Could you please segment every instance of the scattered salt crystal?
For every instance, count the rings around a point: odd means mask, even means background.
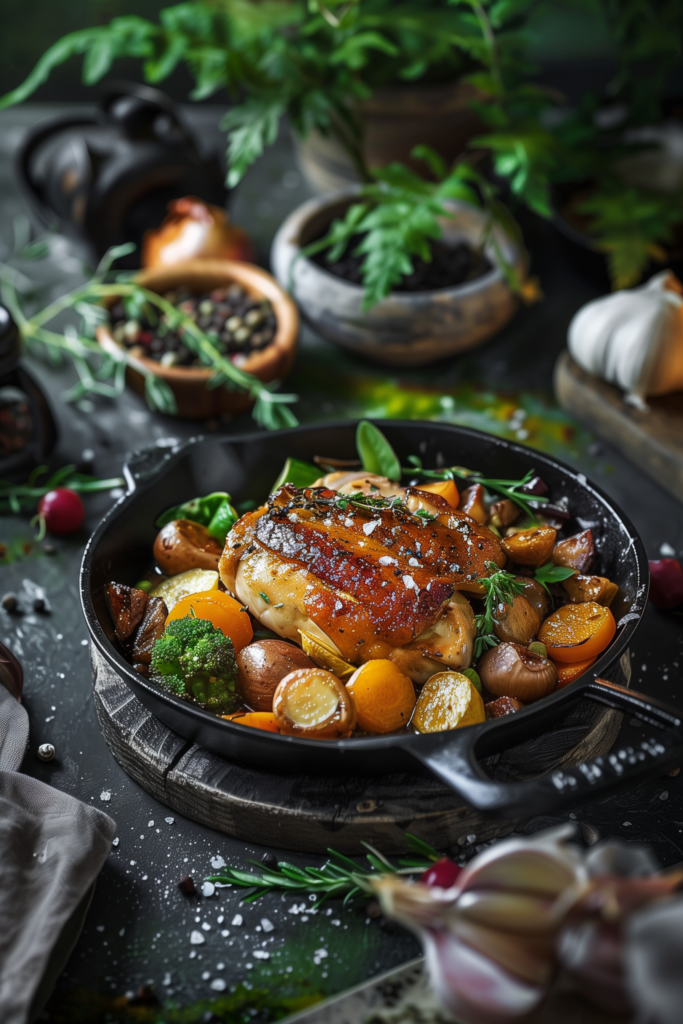
[[[131,866],[135,866],[137,862],[136,860],[131,860],[130,863]]]
[[[363,531],[367,536],[371,535],[377,526],[380,525],[380,521],[373,521],[363,524]]]
[[[125,934],[125,927],[124,927],[119,930],[119,937],[123,937]]]
[[[626,821],[622,823],[624,827],[629,827],[633,824],[629,821]]]
[[[384,566],[388,566],[392,564],[397,564],[397,560],[388,555],[384,555],[379,558],[379,564]]]
[[[208,897],[212,896],[215,892],[215,885],[208,881],[207,881],[202,884],[201,890],[204,897]]]
[[[226,863],[222,856],[218,855],[211,858],[211,863],[212,867],[216,870],[226,866]]]
[[[233,918],[231,924],[234,926],[241,926],[243,923],[243,918],[241,914],[236,914]]]
[[[115,837],[112,842],[112,846],[114,847],[118,847],[120,841],[119,837]]]
[[[305,923],[306,922],[309,920],[309,916],[307,914],[303,914],[301,917],[301,921]]]
[[[472,845],[476,840],[476,834],[468,834],[466,838],[467,838],[467,842]]]
[[[201,926],[203,930],[207,931],[211,930],[211,925],[207,922],[203,922]]]
[[[676,551],[669,543],[665,542],[660,545],[660,554],[664,557],[676,557]]]
[[[205,943],[205,937],[199,930],[195,930],[191,932],[190,941],[192,945],[199,945]]]
[[[404,584],[407,589],[412,589],[416,586],[413,579],[412,576],[405,574],[402,579]]]
[[[253,966],[253,964],[251,963],[246,963],[245,966],[246,969],[251,969]]]
[[[331,919],[330,924],[334,926],[340,926],[342,922],[338,919]]]
[[[150,820],[148,823],[148,827],[154,827],[155,823],[154,820]]]
[[[348,517],[344,520],[344,524],[346,527],[350,527],[354,525],[354,520]]]
[[[254,950],[252,953],[253,956],[258,959],[266,960],[270,958],[270,954],[266,951],[262,950]]]
[[[111,798],[111,791],[107,790],[103,790],[100,794],[100,800],[104,802],[109,802]]]
[[[660,800],[667,800],[668,798],[668,791],[663,791],[659,796]]]
[[[216,965],[216,970],[220,971],[225,969],[225,964],[221,962]]]
[[[207,981],[210,977],[210,972],[208,971],[204,971],[201,976],[203,980]]]
[[[102,925],[100,925],[96,927],[96,930],[99,932],[104,932],[104,926]]]
[[[170,972],[166,972],[163,979],[162,983],[165,987],[171,985],[171,974]]]
[[[217,922],[219,925],[223,923],[224,919],[224,914],[223,916],[222,914],[218,916],[217,921]]]
[[[221,936],[225,938],[226,938],[230,935],[230,931],[227,929],[223,929],[221,932]]]
[[[268,933],[274,930],[274,926],[270,920],[264,917],[261,921],[261,925],[264,932]]]
[[[175,820],[174,817],[167,817],[164,819],[167,824],[173,824]]]
[[[212,990],[221,992],[225,990],[227,986],[227,984],[225,980],[221,978],[216,978],[210,983],[210,987]]]
[[[416,558],[412,557],[409,560],[408,564],[413,567],[419,567],[420,563],[419,562]]]

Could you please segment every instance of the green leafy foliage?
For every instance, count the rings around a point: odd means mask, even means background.
[[[173,620],[167,626],[153,648],[150,669],[150,678],[162,687],[179,696],[186,697],[216,713],[225,714],[235,711],[241,702],[236,692],[237,668],[232,640],[208,620],[190,616]]]
[[[34,509],[38,500],[50,491],[58,487],[65,487],[83,494],[95,493],[120,487],[125,484],[124,478],[101,479],[94,476],[77,472],[75,465],[68,465],[57,470],[43,483],[38,482],[47,471],[47,466],[42,465],[35,468],[24,484],[0,479],[0,512],[4,513],[11,512],[17,514],[23,511]]]
[[[368,896],[372,894],[371,880],[385,874],[411,875],[420,874],[429,869],[441,856],[433,847],[407,832],[406,836],[412,857],[400,859],[397,868],[382,854],[367,842],[362,843],[368,850],[366,858],[370,866],[370,870],[361,866],[350,858],[329,848],[330,859],[320,868],[307,867],[301,868],[281,860],[274,868],[265,868],[256,862],[259,869],[257,873],[227,866],[218,873],[207,877],[207,881],[229,884],[252,891],[241,899],[244,903],[253,902],[271,891],[294,892],[304,892],[319,897],[313,905],[316,909],[330,898],[343,898],[344,906],[357,895]]]
[[[287,482],[297,488],[303,488],[311,486],[321,475],[321,470],[315,465],[293,458],[289,457],[286,462],[271,489],[271,493],[275,492],[281,486]]]
[[[470,470],[464,467],[450,467],[438,470],[428,470],[423,467],[421,459],[417,456],[413,455],[408,457],[409,466],[402,469],[403,475],[420,476],[427,480],[439,481],[448,480],[458,481],[466,486],[481,484],[484,488],[512,501],[522,509],[532,522],[536,522],[533,499],[524,489],[534,475],[534,469],[529,470],[520,480],[512,480],[500,478],[489,478],[477,471]]]
[[[223,544],[227,534],[239,517],[231,502],[231,496],[225,492],[213,492],[209,494],[169,508],[156,519],[155,526],[159,529],[175,519],[186,519],[199,524],[205,526],[209,534]]]
[[[356,445],[363,469],[367,472],[387,477],[390,481],[398,481],[401,477],[401,466],[395,452],[383,433],[373,424],[366,420],[361,420],[358,425],[356,433]]]
[[[534,577],[549,593],[548,584],[557,583],[569,578],[574,575],[574,570],[568,567],[556,565],[552,563],[548,563],[535,569]]]
[[[494,612],[501,605],[512,604],[516,596],[523,592],[524,584],[512,574],[504,570],[499,569],[494,562],[487,562],[486,567],[491,575],[478,579],[485,591],[483,613],[475,616],[476,634],[474,648],[474,654],[477,659],[488,649],[500,643],[494,632],[496,620]]]

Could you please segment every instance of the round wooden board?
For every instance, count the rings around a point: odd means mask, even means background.
[[[385,854],[407,853],[405,832],[412,833],[444,851],[472,833],[481,842],[511,832],[516,821],[482,818],[425,769],[369,778],[342,776],[286,776],[246,769],[178,736],[153,716],[92,646],[95,706],[103,734],[116,760],[131,777],[154,797],[180,814],[234,837],[282,849],[323,853],[331,846],[346,854],[364,853],[363,840],[379,846]],[[576,748],[556,765],[561,768],[608,752],[617,737],[622,715],[606,710]],[[628,650],[610,674],[614,681],[627,685],[631,670]]]

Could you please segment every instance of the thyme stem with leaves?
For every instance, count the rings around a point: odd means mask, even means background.
[[[485,591],[484,602],[484,613],[475,616],[476,635],[474,649],[475,658],[479,658],[486,650],[497,645],[499,641],[494,632],[496,621],[494,612],[501,605],[511,605],[514,601],[515,597],[523,592],[525,585],[512,574],[504,570],[500,570],[495,563],[488,561],[486,567],[492,575],[478,579]]]

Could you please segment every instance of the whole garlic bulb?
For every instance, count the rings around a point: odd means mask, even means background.
[[[671,271],[662,271],[643,285],[633,289],[618,291],[588,303],[575,314],[568,328],[568,348],[573,358],[585,371],[619,387],[626,392],[626,401],[640,408],[646,408],[644,398],[683,390],[683,286]]]

